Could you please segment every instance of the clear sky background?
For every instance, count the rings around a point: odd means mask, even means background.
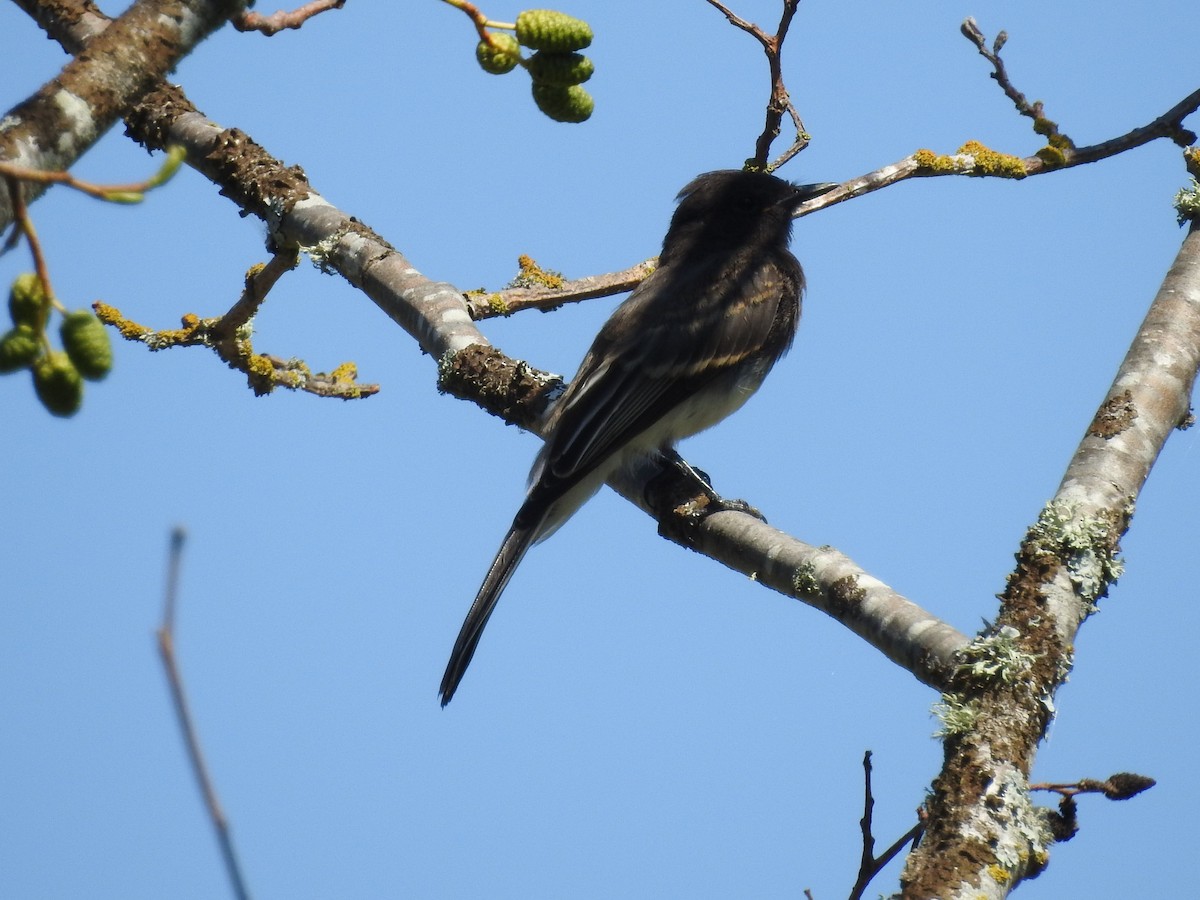
[[[276,288],[256,322],[256,348],[327,370],[350,358],[383,392],[354,404],[286,393],[258,399],[209,352],[118,345],[115,370],[68,422],[44,413],[25,375],[0,378],[0,897],[215,898],[229,895],[214,842],[186,761],[154,645],[170,528],[188,528],[177,642],[195,714],[255,898],[662,897],[845,897],[856,874],[864,749],[875,752],[876,836],[882,848],[907,829],[941,758],[930,691],[829,618],[658,538],[652,521],[607,490],[527,559],[504,598],[454,703],[441,711],[435,690],[464,613],[520,499],[537,440],[435,390],[435,364],[362,295],[305,263]],[[832,544],[901,592],[969,634],[994,614],[1019,539],[1053,491],[1183,238],[1169,201],[1187,179],[1176,148],[1163,141],[1115,159],[1018,183],[946,178],[908,182],[798,221],[793,245],[811,285],[796,346],[743,412],[682,448],[725,495],[750,499],[777,526],[813,544]],[[440,2],[356,3],[273,39],[224,30],[187,59],[174,77],[203,111],[305,170],[324,197],[379,231],[429,276],[467,288],[504,286],[523,252],[572,277],[618,270],[657,253],[678,189],[700,171],[741,165],[761,127],[768,77],[760,48],[700,0],[631,4],[577,0],[567,9],[594,25],[596,115],[582,127],[553,124],[534,109],[521,73],[495,79],[477,69],[467,18]],[[1042,146],[957,29],[972,14],[989,37],[1007,28],[1010,75],[1080,145],[1108,139],[1154,119],[1198,86],[1196,4],[805,2],[785,50],[785,75],[814,143],[781,174],[795,180],[847,180],[927,147],[949,153],[970,138],[1024,156]],[[1200,432],[1175,433],[1151,477],[1124,545],[1127,573],[1080,635],[1075,669],[1033,777],[1056,782],[1133,770],[1159,779],[1153,790],[1125,804],[1081,797],[1081,830],[1022,897],[1184,897],[1195,884],[1193,823],[1199,799],[1195,682]],[[229,308],[250,265],[264,259],[263,230],[188,169],[138,207],[112,207],[57,189],[32,207],[60,296],[75,308],[102,299],[158,329]],[[482,325],[504,352],[569,375],[617,297]],[[0,4],[0,79],[7,109],[55,74],[66,58],[13,4]],[[93,180],[135,180],[158,165],[115,129],[76,168]],[[738,0],[739,13],[773,26],[778,3]],[[0,259],[0,282],[30,268],[23,246]],[[492,17],[511,20],[521,6],[487,6]],[[872,888],[894,890],[895,865]]]

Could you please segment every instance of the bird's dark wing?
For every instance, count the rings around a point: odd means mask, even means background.
[[[530,477],[533,484],[554,492],[581,479],[706,386],[764,354],[762,375],[790,345],[798,315],[803,276],[792,255],[783,253],[741,268],[684,260],[655,271],[617,310],[596,339],[553,414],[551,434]],[[699,428],[667,436],[668,441],[695,432]]]

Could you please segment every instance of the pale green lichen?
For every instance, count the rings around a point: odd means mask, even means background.
[[[1031,530],[1031,536],[1063,560],[1071,581],[1081,597],[1091,607],[1123,573],[1124,564],[1119,556],[1110,521],[1078,515],[1076,506],[1068,501],[1054,500],[1045,507]],[[1124,512],[1131,516],[1132,508]]]
[[[934,734],[934,738],[943,739],[968,732],[973,728],[979,712],[977,703],[961,694],[954,692],[945,692],[932,707],[931,712],[941,721],[941,726]]]
[[[1200,181],[1193,177],[1189,186],[1180,189],[1174,196],[1173,204],[1177,214],[1177,221],[1181,226],[1191,221],[1200,221]]]
[[[994,631],[976,638],[959,652],[955,678],[967,679],[972,682],[1000,682],[1004,684],[1012,684],[1022,679],[1034,667],[1035,657],[1019,645],[1020,632],[1012,626],[1006,625]]]
[[[816,573],[815,565],[807,561],[796,569],[792,577],[792,586],[794,591],[801,596],[812,596],[820,593],[820,585]]]

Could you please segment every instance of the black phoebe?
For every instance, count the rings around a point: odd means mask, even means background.
[[[788,250],[793,213],[799,204],[836,186],[829,184],[797,186],[764,173],[729,170],[700,175],[682,190],[656,268],[614,312],[599,333],[576,374],[548,415],[545,443],[532,468],[527,496],[491,565],[457,637],[440,689],[442,707],[452,699],[502,591],[528,549],[554,532],[618,469],[633,458],[671,449],[676,441],[712,426],[742,406],[793,342],[805,280],[799,263]]]

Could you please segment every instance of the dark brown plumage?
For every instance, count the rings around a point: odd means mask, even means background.
[[[532,467],[529,490],[460,630],[439,690],[443,707],[452,699],[499,597],[529,547],[553,533],[619,468],[633,458],[672,448],[676,441],[712,426],[741,406],[791,345],[799,318],[804,279],[800,264],[787,249],[795,207],[833,185],[796,186],[767,174],[730,170],[702,174],[683,189],[655,270],[616,310],[598,334],[575,376],[549,415],[545,444]]]

